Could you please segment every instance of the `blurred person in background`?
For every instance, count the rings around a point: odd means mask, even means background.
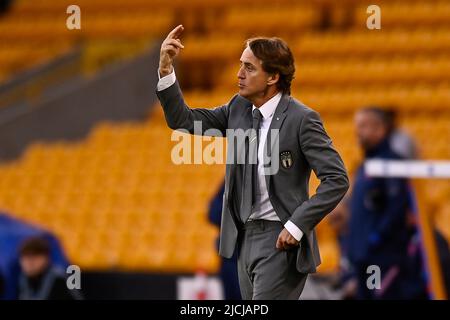
[[[76,300],[81,299],[81,295],[79,291],[75,289],[68,289],[66,282],[66,275],[64,271],[52,265],[50,254],[50,244],[44,237],[31,237],[24,241],[20,249],[20,260],[21,272],[19,282],[19,300]]]
[[[235,252],[232,257],[228,259],[228,258],[221,257],[220,262],[220,266],[219,275],[223,285],[224,291],[224,296],[226,300],[241,300],[241,296],[239,286],[238,276],[237,269],[237,256]],[[221,218],[223,198],[225,185],[222,183],[218,191],[210,203],[209,210],[209,221],[213,224],[220,228],[221,222]],[[218,237],[217,242],[217,250],[219,247],[219,243],[220,239]]]
[[[408,215],[411,210],[411,192],[407,180],[402,178],[390,178],[368,177],[365,173],[363,163],[356,172],[350,203],[350,217],[348,247],[349,258],[354,266],[358,281],[357,299],[415,299],[424,298],[422,282],[420,280],[420,271],[416,268],[411,270],[408,248],[414,229],[408,222]],[[390,141],[391,122],[388,114],[381,109],[374,107],[366,107],[357,112],[355,116],[355,124],[357,137],[364,152],[364,160],[374,159],[399,160],[404,159],[393,150]],[[379,266],[381,273],[381,289],[369,289],[366,283],[369,276],[366,269],[371,265]]]

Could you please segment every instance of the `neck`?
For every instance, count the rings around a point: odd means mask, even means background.
[[[376,155],[382,150],[389,146],[389,142],[388,137],[384,137],[383,139],[369,148],[368,147],[365,151],[366,157],[371,157]]]
[[[273,91],[269,92],[265,91],[262,94],[262,96],[256,97],[251,101],[255,107],[259,108],[260,107],[266,103],[268,101],[279,93],[279,91]]]

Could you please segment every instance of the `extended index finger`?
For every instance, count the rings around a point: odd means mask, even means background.
[[[180,36],[184,29],[183,25],[179,25],[173,29],[168,35],[167,38],[170,39],[176,39]]]

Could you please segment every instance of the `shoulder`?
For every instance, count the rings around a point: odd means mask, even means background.
[[[392,145],[392,141],[391,141],[390,137],[386,137],[387,141],[386,140],[385,145],[381,152],[380,157],[385,159],[392,160],[407,160],[407,158],[403,156],[394,149]]]
[[[288,112],[295,114],[301,115],[305,116],[306,115],[318,114],[318,112],[312,108],[302,102],[291,96],[288,108]]]
[[[239,116],[244,112],[248,110],[248,108],[252,106],[252,104],[250,101],[243,97],[238,94],[235,94],[231,99],[227,105],[227,107],[229,110],[229,112]]]
[[[238,94],[235,94],[231,99],[229,102],[229,105],[232,106],[236,107],[237,106],[241,106],[245,107],[252,104],[250,101]]]
[[[296,121],[303,122],[305,119],[310,120],[317,120],[321,121],[321,119],[320,115],[317,111],[298,100],[293,97],[290,97],[290,101],[286,112],[288,113],[289,117]]]

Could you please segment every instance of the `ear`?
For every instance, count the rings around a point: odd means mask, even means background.
[[[280,76],[279,77],[279,73],[275,73],[277,74],[271,74],[268,79],[267,81],[267,85],[272,85],[276,84],[279,80]]]

